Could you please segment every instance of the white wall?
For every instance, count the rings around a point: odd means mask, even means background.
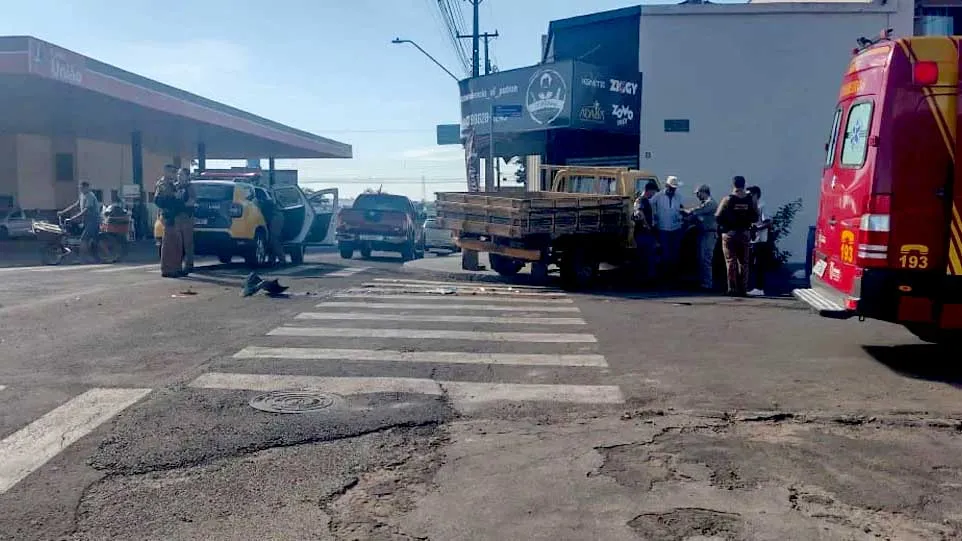
[[[0,135],[0,196],[13,196],[17,205],[19,204],[18,193],[17,166],[17,144],[15,135]]]
[[[818,186],[827,138],[841,79],[859,36],[875,37],[883,27],[895,28],[895,36],[912,35],[912,3],[907,0],[890,0],[885,6],[860,4],[783,4],[643,6],[640,25],[640,69],[643,73],[641,140],[641,166],[664,177],[672,173],[685,183],[686,198],[697,183],[709,183],[718,199],[729,190],[732,175],[743,174],[750,184],[759,184],[770,211],[799,196],[805,206],[794,222],[792,236],[781,244],[793,253],[793,261],[804,261],[808,225],[814,225],[818,202]],[[690,119],[690,133],[664,133],[664,119]]]
[[[22,208],[27,209],[56,209],[56,197],[54,189],[54,166],[52,141],[49,137],[34,135],[21,135],[16,135],[17,141],[17,157],[18,199]]]

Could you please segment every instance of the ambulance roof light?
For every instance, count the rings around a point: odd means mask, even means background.
[[[932,61],[918,61],[913,66],[913,80],[915,84],[922,85],[933,85],[937,83],[939,75],[938,64]]]

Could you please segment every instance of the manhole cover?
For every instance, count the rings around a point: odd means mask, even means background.
[[[267,412],[295,414],[315,412],[331,408],[341,401],[341,397],[335,394],[312,391],[298,391],[273,391],[257,396],[248,403],[253,408]]]

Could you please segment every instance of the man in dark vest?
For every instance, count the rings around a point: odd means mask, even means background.
[[[733,177],[733,192],[721,200],[716,213],[718,228],[722,235],[722,246],[727,268],[727,287],[729,295],[742,297],[747,295],[749,279],[749,258],[752,226],[758,221],[759,215],[755,200],[745,189],[746,179],[741,175]]]

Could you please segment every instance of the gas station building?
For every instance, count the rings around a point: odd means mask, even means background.
[[[0,38],[0,210],[12,206],[45,212],[66,207],[76,201],[79,181],[87,181],[108,202],[113,194],[146,194],[148,200],[165,163],[188,167],[194,159],[202,171],[208,159],[268,158],[271,165],[275,159],[310,158],[352,158],[352,146],[293,128],[131,73],[32,37],[12,36]]]

